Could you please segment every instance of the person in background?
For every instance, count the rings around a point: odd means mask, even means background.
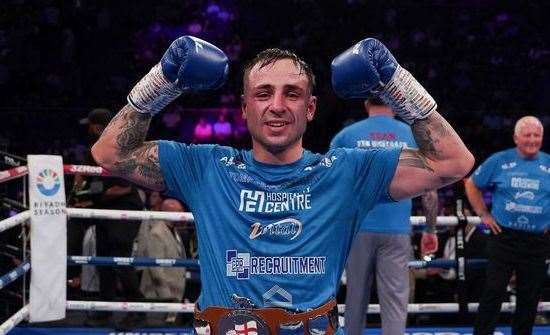
[[[403,334],[406,326],[410,286],[408,263],[412,258],[410,214],[412,205],[410,198],[402,201],[377,204],[361,222],[360,231],[354,240],[346,266],[347,285],[346,290],[346,307],[345,318],[346,332],[351,335],[359,335],[363,333],[373,280],[375,276],[381,310],[382,334]],[[379,98],[371,98],[364,101],[364,108],[368,114],[368,118],[348,126],[335,135],[331,143],[332,148],[341,147],[366,149],[417,148],[410,126],[395,119],[395,112]],[[422,204],[426,221],[426,226],[421,239],[421,255],[433,254],[438,249],[438,239],[436,233],[436,223],[438,208],[437,190],[428,190],[422,196]]]
[[[540,297],[546,277],[546,260],[549,256],[550,242],[548,231],[550,224],[550,155],[541,151],[544,129],[539,119],[533,116],[524,116],[515,123],[513,138],[516,147],[493,154],[476,169],[472,176],[465,181],[466,194],[472,207],[484,225],[488,226],[493,234],[488,243],[488,257],[489,261],[486,271],[486,284],[482,295],[474,328],[474,335],[492,335],[498,321],[500,309],[511,277],[515,272],[517,295],[516,308],[512,323],[512,334],[531,334]],[[491,211],[486,207],[481,189],[490,190],[493,196]]]
[[[121,178],[111,177],[89,177],[85,179],[89,184],[89,188],[78,194],[87,196],[81,199],[75,207],[110,209],[143,210],[143,203],[135,185]],[[96,220],[95,230],[96,234],[96,256],[119,257],[131,257],[134,241],[139,229],[139,221],[129,220],[102,220]],[[101,266],[96,268],[99,274],[99,296],[104,301],[108,301],[117,296],[125,301],[138,301],[143,297],[139,290],[139,280],[134,267],[115,267]],[[98,139],[112,118],[110,111],[105,109],[93,109],[84,122],[88,124],[88,131],[93,140]],[[112,314],[108,312],[97,312],[86,319],[86,324],[95,327],[107,325]],[[118,325],[121,329],[129,328],[140,320],[136,313],[128,313]],[[93,160],[90,155],[88,165],[93,165]]]
[[[212,143],[213,139],[213,130],[212,126],[209,122],[206,117],[202,116],[199,119],[199,120],[194,129],[192,142],[197,144],[204,143]]]
[[[219,113],[217,120],[214,124],[213,129],[214,127],[214,133],[215,143],[223,145],[227,145],[230,144],[232,136],[232,125],[227,119],[227,112],[224,110]]]
[[[165,302],[181,302],[185,289],[185,277],[186,269],[181,267],[145,267],[141,279],[140,289],[144,296],[149,299],[161,300]],[[144,257],[160,258],[179,259],[186,258],[186,254],[182,242],[181,238],[176,228],[176,222],[164,220],[152,220],[149,232],[145,237],[144,242]],[[162,201],[160,210],[164,212],[181,212],[186,211],[184,207],[178,200],[169,198]],[[174,324],[176,320],[176,313],[168,313],[165,318],[165,322],[169,324]]]

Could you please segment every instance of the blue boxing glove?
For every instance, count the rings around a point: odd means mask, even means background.
[[[228,58],[219,48],[207,42],[192,36],[184,36],[175,40],[166,51],[160,62],[152,68],[150,72],[137,83],[128,96],[128,103],[139,112],[154,115],[160,111],[183,92],[194,92],[217,89],[225,82],[228,72]]]
[[[427,118],[437,107],[436,102],[408,71],[402,68],[387,48],[379,40],[368,38],[359,42],[336,57],[332,63],[332,85],[337,95],[345,99],[354,98],[366,98],[378,96],[387,104],[403,119],[411,125],[415,120]]]

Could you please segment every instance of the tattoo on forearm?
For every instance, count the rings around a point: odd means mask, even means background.
[[[416,121],[412,126],[413,133],[420,151],[429,158],[437,159],[441,152],[437,148],[441,143],[442,139],[451,135],[455,132],[450,125],[442,116],[437,113],[434,113],[426,119]]]
[[[164,184],[158,158],[158,143],[154,142],[147,142],[142,145],[115,163],[115,167],[118,173],[122,175],[136,175],[140,180],[145,181],[147,185],[157,188],[163,188]]]
[[[149,126],[151,119],[150,115],[137,112],[127,105],[114,117],[105,130],[112,133],[119,151],[117,160],[114,164],[114,169],[118,175],[135,181],[141,184],[158,189],[164,189],[164,183],[160,167],[158,155],[158,142],[144,142]]]
[[[149,126],[151,120],[151,116],[147,114],[139,113],[131,109],[121,111],[117,116],[117,120],[121,120],[121,127],[118,135],[116,139],[117,144],[120,148],[122,156],[135,149],[144,142]]]
[[[426,224],[432,228],[435,228],[437,219],[438,205],[438,196],[436,190],[427,190],[425,194],[422,195],[421,200],[426,219]]]
[[[399,159],[399,163],[407,166],[414,167],[427,170],[433,172],[433,170],[428,161],[418,150],[410,149],[403,149]]]

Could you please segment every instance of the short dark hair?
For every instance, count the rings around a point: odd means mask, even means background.
[[[295,53],[291,51],[277,48],[269,48],[258,53],[253,59],[246,63],[243,74],[243,92],[251,69],[258,63],[260,68],[261,68],[274,63],[279,60],[286,59],[291,59],[300,71],[300,74],[305,73],[309,82],[310,93],[313,93],[315,86],[315,76],[309,65]]]

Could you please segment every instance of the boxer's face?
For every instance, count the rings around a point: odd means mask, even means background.
[[[272,154],[276,154],[288,150],[302,150],[302,137],[306,129],[306,124],[313,119],[316,108],[316,97],[311,95],[308,78],[290,59],[282,59],[261,68],[258,64],[251,69],[247,78],[242,99],[242,106],[243,118],[247,120],[247,125],[252,137],[254,150],[265,150]]]
[[[525,123],[514,135],[514,141],[520,154],[527,158],[531,158],[535,157],[540,150],[542,145],[543,135],[543,128],[539,124],[531,123]]]

